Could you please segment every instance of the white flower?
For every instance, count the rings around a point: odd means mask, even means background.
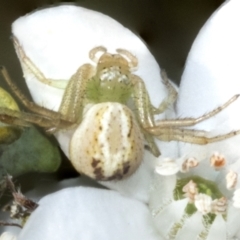
[[[156,226],[164,239],[212,239],[213,236],[216,239],[231,239],[239,232],[236,229],[240,228],[240,223],[235,220],[240,217],[239,200],[240,198],[239,189],[235,191],[231,188],[228,188],[229,184],[228,179],[224,178],[224,175],[229,176],[228,168],[233,166],[224,165],[220,169],[216,169],[212,164],[212,158],[215,156],[224,157],[220,154],[215,153],[208,159],[201,160],[200,164],[186,173],[179,172],[177,175],[173,175],[166,177],[162,174],[156,173],[151,190],[150,204],[150,208],[154,217]],[[221,238],[216,237],[218,233],[215,231],[221,232]],[[219,225],[221,229],[214,229]],[[191,226],[195,228],[193,232]]]
[[[140,239],[159,240],[159,237],[153,225],[151,216],[147,206],[141,202],[130,198],[125,197],[116,192],[111,190],[99,189],[87,187],[70,187],[49,195],[41,199],[39,203],[39,208],[32,214],[31,219],[25,226],[19,235],[17,240],[36,240],[47,239],[55,240],[66,239],[70,240],[81,239],[85,240],[90,239],[113,239],[117,240],[128,239]]]
[[[40,205],[32,215],[19,235],[19,239],[43,240],[66,239],[72,240],[79,239],[130,239],[174,239],[178,240],[189,239],[223,240],[240,238],[240,188],[238,176],[240,169],[239,156],[240,158],[239,135],[233,138],[205,146],[182,143],[179,144],[179,157],[174,144],[166,143],[159,143],[163,158],[168,158],[168,161],[162,161],[153,175],[153,167],[158,161],[146,151],[143,163],[135,175],[123,181],[106,183],[104,184],[113,190],[105,190],[82,187],[70,188],[45,197],[39,203]],[[145,80],[152,102],[156,106],[161,102],[166,93],[160,81],[159,69],[156,62],[142,42],[129,31],[113,20],[103,15],[81,8],[61,6],[57,8],[52,8],[18,19],[13,26],[13,32],[18,38],[27,54],[43,72],[48,78],[63,79],[68,79],[77,67],[88,61],[87,52],[95,46],[102,45],[113,51],[120,46],[130,50],[138,57],[140,64],[137,74]],[[239,77],[240,47],[239,15],[240,7],[240,0],[232,0],[226,2],[210,19],[201,31],[191,50],[182,79],[177,106],[177,113],[179,117],[197,117],[223,104],[235,94],[240,93]],[[221,113],[199,124],[193,128],[204,130],[212,136],[240,129],[239,101],[238,100]],[[27,84],[34,99],[39,104],[57,110],[63,94],[63,90],[50,88],[34,79],[27,69],[24,69]],[[68,157],[68,146],[72,132],[64,132],[56,136],[64,152]],[[71,12],[67,22],[61,20],[67,10]],[[149,193],[150,183],[153,178],[150,194]],[[153,219],[149,218],[151,212]]]

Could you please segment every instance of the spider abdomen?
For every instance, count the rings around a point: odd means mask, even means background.
[[[92,178],[99,180],[106,180],[121,179],[132,174],[137,168],[141,162],[143,157],[143,140],[141,131],[131,110],[124,105],[118,103],[106,102],[94,105],[88,110],[81,124],[76,130],[71,140],[70,147],[70,158],[76,170],[85,174]]]

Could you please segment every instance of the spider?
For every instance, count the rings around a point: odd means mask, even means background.
[[[87,64],[81,65],[68,81],[47,79],[25,53],[16,37],[12,38],[23,68],[27,68],[38,80],[50,86],[65,89],[58,112],[40,106],[27,99],[12,81],[6,69],[1,67],[2,75],[12,90],[21,101],[32,113],[11,110],[6,108],[0,108],[0,121],[9,124],[20,126],[27,126],[35,124],[44,128],[51,133],[74,129],[74,133],[71,139],[69,147],[69,156],[70,160],[77,171],[97,180],[120,180],[134,173],[142,161],[145,147],[155,156],[159,156],[160,152],[154,140],[155,137],[164,141],[176,140],[198,144],[205,144],[226,139],[240,133],[240,130],[210,138],[200,135],[204,132],[182,128],[192,126],[213,116],[221,111],[237,99],[240,95],[235,95],[223,105],[198,118],[172,119],[162,120],[155,122],[154,115],[163,113],[167,107],[175,102],[177,95],[176,91],[167,78],[166,73],[162,71],[163,82],[168,90],[168,95],[157,108],[151,104],[149,95],[143,80],[132,73],[138,64],[137,58],[127,50],[117,49],[115,54],[108,53],[106,48],[101,46],[92,49],[89,53],[89,57],[96,65]]]

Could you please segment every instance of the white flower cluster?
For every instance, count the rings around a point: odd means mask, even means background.
[[[163,157],[156,159],[146,151],[143,163],[134,175],[123,181],[104,183],[110,190],[81,186],[68,188],[41,199],[38,207],[31,216],[19,235],[17,240],[24,240],[99,239],[130,240],[134,239],[147,240],[169,239],[174,240],[196,239],[213,240],[227,240],[240,239],[240,183],[239,179],[240,163],[239,135],[227,140],[202,146],[184,143],[175,144],[158,142]],[[67,80],[78,67],[89,61],[88,56],[89,49],[102,45],[107,47],[111,52],[120,46],[132,52],[139,59],[139,67],[136,73],[145,81],[154,106],[158,106],[167,93],[161,82],[158,65],[146,47],[134,34],[112,19],[99,13],[78,7],[65,5],[39,11],[19,19],[13,25],[13,33],[18,39],[27,55],[46,76],[54,79]],[[209,20],[201,31],[190,52],[182,79],[177,102],[177,117],[198,117],[220,106],[233,96],[240,93],[240,74],[239,70],[240,56],[240,4],[239,0],[231,0],[226,2]],[[238,100],[217,115],[193,127],[210,137],[240,129],[240,104]],[[40,82],[25,68],[24,73],[26,81],[35,102],[57,111],[63,95],[63,89],[55,89]],[[67,157],[72,131],[65,131],[55,135]],[[85,185],[81,179],[81,184]]]
[[[162,160],[162,164],[157,164],[155,176],[151,190],[150,207],[157,227],[164,238],[171,239],[184,239],[186,235],[191,239],[232,239],[240,227],[240,225],[237,221],[240,215],[239,202],[239,184],[237,172],[233,170],[235,165],[228,165],[227,161],[222,154],[215,152],[207,159],[200,161],[194,158],[180,159],[176,161]],[[219,226],[218,233],[215,232],[215,226]],[[179,169],[179,171],[172,171],[172,169]],[[168,168],[168,175],[165,173]],[[161,172],[161,168],[166,170]],[[194,223],[194,232],[192,229]],[[168,220],[163,221],[164,218]]]

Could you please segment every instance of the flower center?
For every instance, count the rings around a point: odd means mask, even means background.
[[[223,214],[225,219],[227,204],[227,200],[220,191],[214,182],[197,176],[186,177],[188,178],[178,179],[176,186],[174,190],[174,199],[177,200],[188,198],[189,201],[185,209],[185,213],[189,216],[193,215],[196,211],[202,212],[203,216],[207,222],[207,224],[211,224],[215,218],[217,213]]]

